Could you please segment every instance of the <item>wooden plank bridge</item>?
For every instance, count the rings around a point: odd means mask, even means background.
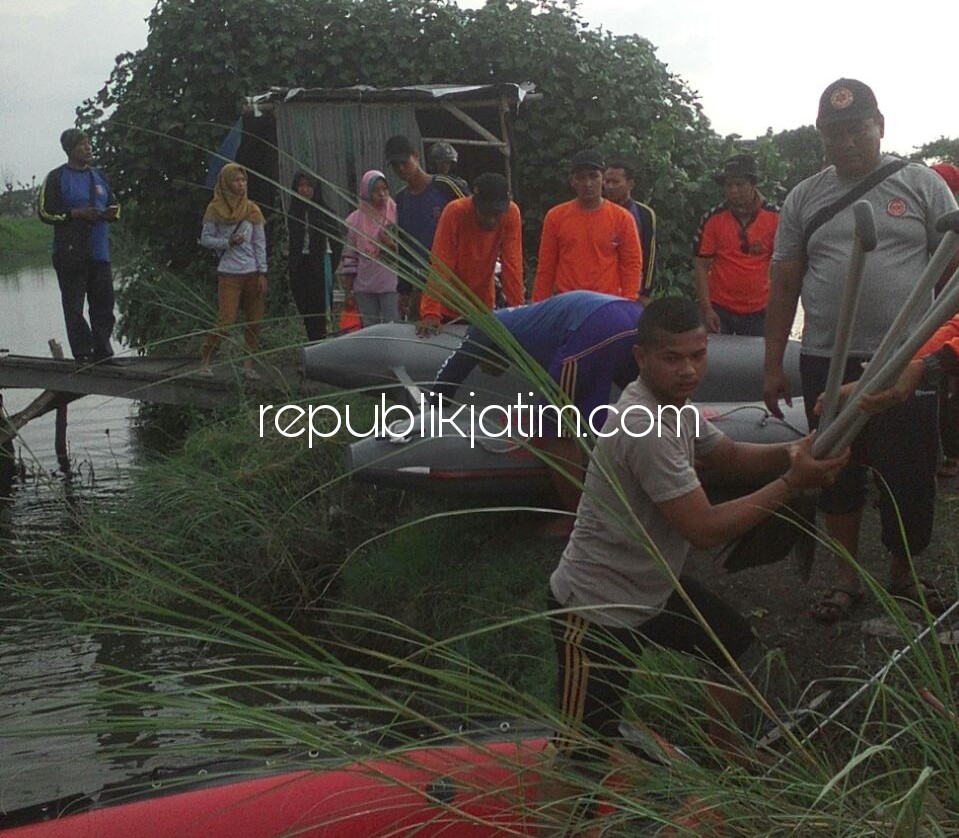
[[[245,397],[291,400],[331,392],[331,387],[303,379],[300,367],[292,364],[276,365],[261,362],[256,365],[260,380],[246,381],[239,366],[226,362],[214,366],[214,377],[204,378],[197,375],[199,360],[195,357],[163,358],[119,357],[106,362],[78,365],[74,360],[5,354],[0,359],[0,409],[3,389],[38,389],[44,392],[21,412],[7,418],[0,411],[0,444],[7,442],[28,422],[53,410],[62,410],[70,402],[85,395],[102,395],[148,402],[211,409],[236,403]],[[54,355],[63,354],[52,344]]]

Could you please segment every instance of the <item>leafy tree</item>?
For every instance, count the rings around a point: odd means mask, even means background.
[[[689,244],[700,214],[709,206],[710,175],[722,156],[722,148],[692,91],[657,59],[653,45],[639,36],[617,36],[587,26],[570,5],[556,0],[490,0],[479,10],[464,10],[448,0],[233,0],[229,3],[159,0],[149,20],[149,42],[141,52],[121,54],[105,87],[78,110],[78,123],[92,131],[101,163],[131,207],[127,217],[136,237],[151,248],[150,260],[181,270],[202,258],[195,243],[201,210],[209,195],[199,187],[206,167],[206,151],[215,147],[239,111],[244,97],[272,86],[408,85],[459,81],[464,83],[534,81],[544,99],[523,107],[514,123],[518,186],[526,224],[528,253],[535,254],[542,215],[550,205],[569,197],[565,164],[576,150],[594,145],[631,160],[639,171],[639,193],[654,205],[660,217],[660,250],[664,280],[681,280],[689,274]],[[143,295],[132,293],[123,296],[125,322],[138,322],[125,335],[137,343],[150,337],[150,318],[133,312]],[[149,270],[140,270],[135,284],[148,283]]]
[[[927,143],[919,147],[909,158],[929,162],[944,162],[959,165],[959,138],[949,138],[942,136],[938,139]]]
[[[775,148],[784,165],[782,187],[787,193],[800,182],[822,170],[824,150],[819,133],[813,125],[807,125],[795,129],[785,130],[774,134],[769,129],[766,136]]]

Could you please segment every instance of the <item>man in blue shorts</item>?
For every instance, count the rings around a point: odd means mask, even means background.
[[[492,313],[536,363],[546,370],[576,411],[545,411],[546,427],[529,429],[542,434],[534,442],[574,476],[574,481],[552,469],[551,476],[566,510],[574,511],[578,502],[584,469],[583,450],[575,438],[589,435],[602,427],[613,383],[622,388],[636,377],[637,369],[632,350],[635,338],[637,321],[643,309],[639,303],[614,296],[588,291],[571,291],[531,305],[497,310]],[[440,369],[433,391],[447,400],[454,397],[458,388],[478,363],[487,371],[503,371],[509,364],[503,353],[480,325],[473,325],[469,330],[461,347],[448,357]],[[551,422],[553,418],[570,422]],[[564,522],[566,531],[572,525]]]
[[[463,190],[462,182],[442,174],[428,175],[420,164],[420,155],[406,136],[397,135],[388,139],[385,149],[386,158],[393,171],[406,185],[396,193],[397,225],[404,235],[400,238],[401,256],[408,262],[400,267],[397,286],[401,316],[408,320],[417,320],[420,291],[406,277],[412,272],[420,275],[424,284],[429,273],[430,253],[439,219],[446,204],[455,199],[468,196],[469,190]]]

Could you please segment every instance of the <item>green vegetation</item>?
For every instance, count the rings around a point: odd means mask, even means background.
[[[495,655],[475,653],[487,645],[539,657],[547,670],[551,659],[545,616],[525,607],[528,585],[500,597],[499,612],[517,608],[512,619],[480,615],[487,595],[471,585],[495,564],[491,548],[501,548],[510,522],[502,538],[490,537],[485,555],[477,556],[481,526],[458,526],[456,543],[470,554],[453,557],[432,540],[398,537],[380,556],[396,546],[413,566],[404,580],[398,559],[351,588],[367,601],[380,596],[388,611],[382,615],[356,604],[324,607],[320,633],[298,630],[194,572],[179,560],[142,547],[99,550],[95,560],[114,576],[114,584],[91,595],[85,586],[44,590],[45,603],[58,597],[92,616],[75,628],[177,638],[225,661],[184,676],[160,671],[118,671],[94,696],[102,718],[95,729],[110,743],[130,729],[142,736],[194,729],[204,735],[202,742],[180,744],[178,754],[206,764],[214,747],[219,757],[276,755],[275,766],[294,751],[353,757],[362,752],[401,760],[404,749],[468,737],[455,731],[500,718],[533,720],[574,736],[554,714],[548,688],[537,694],[516,686]],[[725,827],[717,829],[714,814],[689,835],[731,838],[953,836],[959,813],[959,729],[953,716],[936,711],[923,695],[926,688],[948,707],[955,706],[958,648],[931,636],[867,687],[857,705],[807,742],[803,737],[825,716],[821,710],[806,717],[805,726],[766,752],[769,765],[730,766],[703,735],[705,694],[686,668],[664,661],[636,660],[631,704],[640,719],[656,719],[661,732],[696,758],[659,767],[627,754],[610,754],[619,784],[610,784],[543,757],[538,798],[519,811],[554,829],[570,813],[563,801],[599,798],[608,835],[653,835],[692,799],[718,811]],[[436,637],[393,616],[419,610],[403,601],[412,593],[430,599],[439,615],[420,611],[418,623],[446,622],[454,633]],[[905,629],[909,622],[893,601],[884,596],[886,615]],[[16,731],[19,737],[52,731],[40,717],[33,728]],[[764,728],[780,723],[756,706]],[[323,823],[324,809],[317,807],[314,823]],[[464,612],[457,630],[455,609]],[[454,543],[440,533],[443,548]],[[530,556],[521,544],[518,559]]]
[[[0,253],[4,253],[4,264],[0,266],[0,270],[5,270],[12,264],[21,264],[37,261],[49,257],[52,244],[52,227],[45,225],[36,218],[5,216],[0,215]]]
[[[465,720],[522,719],[565,730],[553,709],[553,649],[543,608],[545,581],[562,545],[530,534],[528,512],[480,510],[449,512],[443,503],[411,502],[399,494],[349,483],[336,442],[311,450],[299,440],[257,436],[256,410],[251,406],[213,420],[197,417],[182,449],[145,466],[117,507],[81,517],[69,544],[60,544],[47,567],[33,563],[25,596],[42,598],[45,611],[87,615],[73,631],[111,631],[178,638],[226,661],[183,677],[163,671],[121,671],[94,697],[98,708],[113,708],[99,726],[107,741],[120,741],[122,731],[160,734],[194,728],[204,735],[200,744],[185,744],[180,754],[206,763],[214,747],[218,756],[288,754],[290,749],[348,756],[361,747],[387,756],[455,733]],[[662,770],[617,754],[626,782],[618,792],[552,762],[543,763],[545,804],[534,815],[548,824],[568,815],[568,807],[547,804],[556,788],[566,797],[607,800],[612,828],[636,835],[640,822],[667,823],[689,795],[721,810],[727,836],[950,836],[959,806],[959,731],[953,718],[930,707],[923,690],[955,708],[959,647],[933,634],[866,688],[859,702],[808,743],[801,731],[784,734],[767,754],[773,766],[730,767],[704,734],[706,695],[695,670],[667,655],[637,658],[629,710],[634,718],[649,723],[696,758]],[[781,726],[784,721],[757,690],[772,664],[751,678],[730,674],[728,685],[742,692],[753,707],[753,733]],[[871,580],[886,616],[906,637],[914,631],[908,615]],[[42,717],[18,736],[49,732]],[[845,682],[849,693],[865,680],[852,672]],[[806,717],[806,730],[825,715],[822,710]],[[145,704],[158,712],[130,711]]]
[[[447,0],[324,0],[281,0],[270,4],[241,0],[226,7],[178,0],[161,0],[151,16],[148,44],[140,53],[121,55],[106,86],[80,110],[80,121],[95,137],[98,161],[125,203],[125,221],[154,265],[165,265],[193,280],[191,265],[210,261],[196,246],[197,228],[209,192],[201,187],[209,150],[214,149],[249,95],[276,85],[337,87],[358,84],[389,86],[446,82],[534,82],[544,99],[524,105],[512,125],[528,253],[535,254],[542,217],[549,206],[568,197],[565,167],[574,151],[593,144],[635,163],[643,197],[655,204],[660,219],[659,250],[664,283],[688,279],[688,242],[701,214],[719,195],[710,177],[725,150],[687,85],[656,58],[654,46],[640,36],[618,36],[588,27],[568,3],[495,0],[476,10],[466,10]],[[131,294],[121,301],[126,336],[140,346],[156,336],[140,330],[152,320],[137,309],[159,283],[145,270],[130,276]]]
[[[949,138],[942,135],[939,139],[926,143],[917,149],[911,158],[931,162],[946,162],[959,165],[959,137]]]
[[[287,439],[268,431],[259,439],[258,408],[251,405],[219,417],[191,413],[187,420],[193,424],[180,449],[139,466],[123,499],[108,510],[84,510],[77,522],[77,541],[68,546],[60,544],[51,551],[49,571],[61,577],[68,572],[86,591],[118,591],[123,583],[99,560],[103,556],[142,556],[168,560],[222,588],[280,614],[301,616],[316,604],[323,590],[353,548],[388,524],[397,500],[392,492],[370,493],[365,487],[345,480],[342,470],[343,446],[331,441],[309,448],[301,439]],[[352,407],[365,422],[366,403],[354,396]],[[158,590],[132,592],[141,597],[164,599]]]
[[[352,483],[341,465],[344,439],[309,449],[301,439],[258,438],[256,406],[245,404],[220,417],[193,416],[181,447],[138,468],[130,488],[115,506],[78,515],[77,532],[31,569],[29,594],[86,616],[79,628],[171,636],[224,653],[231,662],[180,679],[165,672],[122,672],[93,700],[112,710],[102,732],[200,729],[208,738],[195,757],[209,760],[210,743],[230,739],[217,754],[298,748],[339,755],[355,752],[357,731],[302,709],[301,695],[339,719],[366,720],[365,744],[382,752],[446,735],[466,717],[523,718],[563,729],[553,712],[553,649],[543,609],[546,579],[562,546],[529,533],[529,512],[449,509],[447,505]],[[647,41],[586,28],[570,3],[493,0],[477,11],[441,1],[239,0],[229,6],[160,0],[151,17],[149,43],[141,53],[121,55],[108,84],[80,113],[97,138],[99,161],[124,197],[125,222],[115,235],[139,242],[123,248],[122,331],[129,343],[184,349],[213,321],[213,267],[194,242],[206,194],[199,186],[209,150],[233,120],[244,96],[276,84],[322,86],[411,84],[453,80],[534,81],[545,98],[522,111],[514,126],[530,246],[546,207],[566,197],[563,163],[573,151],[591,143],[636,161],[640,181],[659,213],[665,279],[679,283],[688,267],[688,240],[698,217],[718,196],[710,175],[738,138],[718,139],[687,86],[667,71]],[[625,757],[629,782],[621,794],[549,765],[544,770],[574,796],[598,794],[611,802],[612,835],[634,834],[637,820],[668,822],[678,806],[676,789],[721,808],[729,836],[941,836],[954,834],[959,804],[959,730],[954,719],[932,710],[920,690],[928,689],[950,709],[956,706],[957,649],[932,636],[866,690],[859,705],[811,743],[784,732],[770,767],[731,768],[703,735],[705,691],[688,666],[665,656],[639,660],[630,707],[698,758],[660,771]],[[815,163],[815,140],[805,128],[761,138],[755,144],[774,197]],[[289,352],[302,338],[281,294],[272,296],[263,354]],[[749,682],[738,672],[729,682],[752,702],[755,730],[781,726],[781,720],[757,688],[773,665]],[[463,313],[486,325],[516,365],[543,379],[496,321],[460,294]],[[881,595],[886,615],[906,636],[912,629],[896,603]],[[636,531],[637,549],[647,549],[645,535]],[[161,712],[130,712],[144,703]],[[536,818],[559,818],[546,806]]]

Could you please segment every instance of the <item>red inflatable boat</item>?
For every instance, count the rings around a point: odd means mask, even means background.
[[[106,806],[0,831],[3,838],[280,838],[381,838],[403,836],[457,838],[536,834],[534,799],[546,738],[516,740],[439,746],[401,752],[390,757],[359,761],[320,771],[304,770],[254,778],[233,778],[203,788],[188,790],[173,788],[157,797]]]

